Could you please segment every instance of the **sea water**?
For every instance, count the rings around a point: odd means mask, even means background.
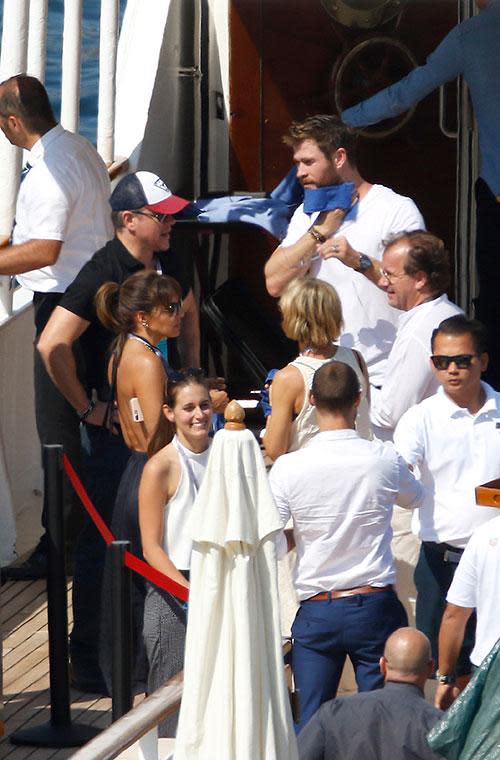
[[[101,0],[83,0],[82,35],[81,76],[80,101],[80,126],[79,131],[95,144],[96,140],[97,127],[99,32],[100,8]],[[63,20],[64,12],[64,0],[48,0],[47,54],[46,62],[45,83],[57,120],[60,114],[60,100]],[[0,35],[2,27],[4,0],[0,0]],[[126,4],[126,0],[120,0],[121,18]]]

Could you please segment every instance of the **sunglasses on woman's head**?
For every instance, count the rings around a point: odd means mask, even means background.
[[[180,382],[185,380],[189,378],[193,378],[201,380],[205,379],[204,371],[200,368],[186,368],[178,370],[169,369],[168,374],[168,380],[171,382]]]

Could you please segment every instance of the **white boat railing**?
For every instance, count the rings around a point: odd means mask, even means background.
[[[79,750],[72,755],[72,760],[112,760],[137,741],[142,739],[140,750],[143,760],[158,760],[158,747],[156,726],[179,709],[182,694],[183,680],[183,673],[181,672],[168,681],[166,685],[161,687]]]

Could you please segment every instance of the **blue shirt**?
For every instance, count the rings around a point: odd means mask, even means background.
[[[500,193],[500,0],[493,0],[489,6],[479,14],[454,27],[428,58],[426,64],[415,69],[400,81],[342,113],[344,123],[357,127],[365,126],[399,114],[408,109],[438,87],[460,75],[464,76],[469,88],[478,126],[481,155],[481,175],[496,196]]]

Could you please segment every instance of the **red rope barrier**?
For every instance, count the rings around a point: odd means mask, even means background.
[[[127,551],[125,554],[125,562],[126,566],[144,577],[151,582],[185,602],[187,602],[189,597],[189,590],[153,567],[144,561]]]
[[[63,464],[70,481],[82,503],[105,542],[108,546],[115,538],[92,503],[84,487],[69,460],[66,454],[63,454]]]
[[[125,563],[127,567],[174,596],[184,601],[188,601],[189,590],[131,553],[127,551],[125,555]],[[66,473],[81,502],[104,540],[108,546],[115,538],[88,496],[87,492],[66,454],[63,454],[63,465]]]

